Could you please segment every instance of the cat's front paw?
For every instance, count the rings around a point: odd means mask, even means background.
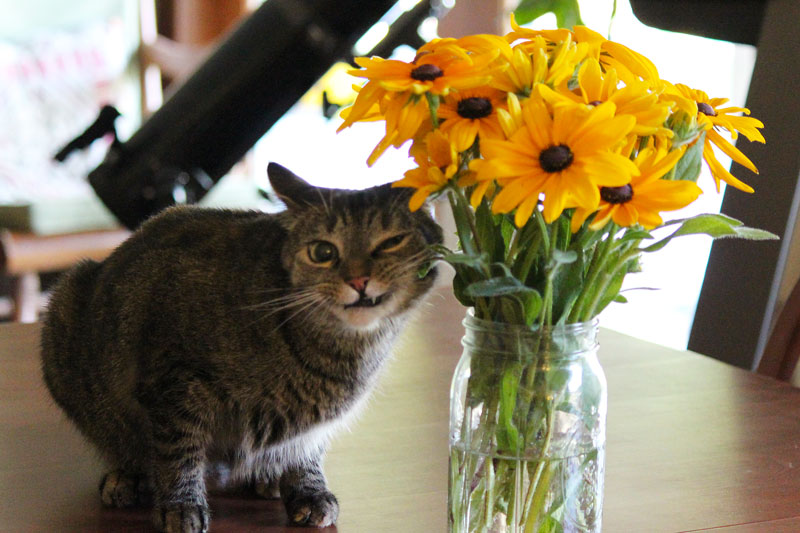
[[[209,511],[208,506],[192,504],[174,503],[158,506],[155,510],[155,524],[158,530],[164,533],[204,533],[208,531],[209,525]]]
[[[339,508],[338,502],[335,497],[331,492],[323,490],[314,492],[300,492],[294,495],[285,502],[287,513],[290,519],[294,524],[306,526],[325,527],[334,524],[338,518]]]
[[[121,470],[115,470],[107,473],[103,478],[100,484],[100,493],[102,502],[106,507],[126,508],[148,503],[149,499],[149,494],[146,480],[141,476],[130,475]]]

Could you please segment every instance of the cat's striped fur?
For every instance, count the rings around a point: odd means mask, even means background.
[[[280,166],[270,165],[270,180],[289,209],[279,214],[174,207],[148,221],[103,263],[87,261],[63,276],[52,296],[42,332],[43,376],[54,398],[82,432],[102,452],[112,468],[100,487],[103,504],[115,506],[132,505],[152,496],[156,527],[167,532],[196,532],[208,530],[209,518],[205,484],[208,472],[235,482],[277,486],[292,522],[323,527],[337,520],[338,504],[328,489],[320,466],[330,436],[363,402],[402,325],[434,282],[435,268],[420,278],[419,269],[431,259],[428,244],[441,241],[441,231],[423,210],[411,214],[407,207],[408,192],[384,186],[357,192],[313,188]]]

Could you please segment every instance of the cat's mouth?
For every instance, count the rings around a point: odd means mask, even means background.
[[[365,296],[361,296],[356,302],[344,306],[345,309],[364,307],[365,308],[375,307],[381,304],[386,297],[387,297],[388,293],[383,294],[373,298],[369,298]]]

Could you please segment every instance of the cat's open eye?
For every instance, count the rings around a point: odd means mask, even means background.
[[[335,245],[326,241],[314,241],[308,245],[307,251],[309,259],[314,263],[322,265],[326,265],[331,264],[338,259],[338,251]]]
[[[375,255],[383,253],[391,252],[401,247],[406,241],[410,234],[406,233],[404,234],[400,234],[386,239],[379,243],[373,250],[372,254]]]

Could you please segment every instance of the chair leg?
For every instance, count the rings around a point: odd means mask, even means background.
[[[13,320],[17,322],[28,323],[32,323],[37,321],[39,313],[39,305],[41,288],[39,275],[35,272],[26,272],[15,277],[12,282],[12,294],[15,306],[14,307]]]

